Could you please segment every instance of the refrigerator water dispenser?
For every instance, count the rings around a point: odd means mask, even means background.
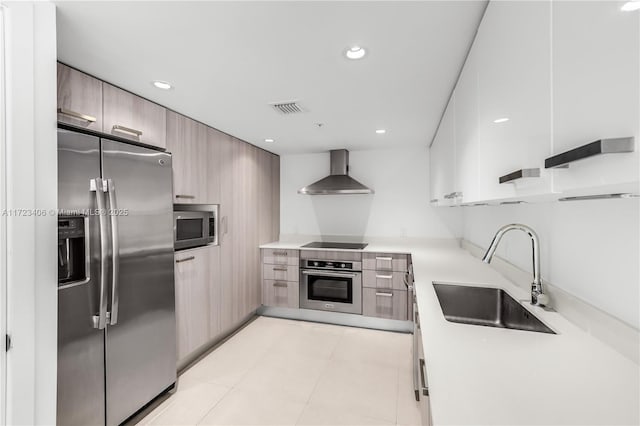
[[[85,217],[81,216],[67,216],[58,218],[58,286],[68,285],[72,283],[85,281],[87,277],[86,258]]]

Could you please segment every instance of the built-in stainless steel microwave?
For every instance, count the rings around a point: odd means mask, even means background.
[[[175,250],[190,248],[211,244],[218,245],[218,228],[217,224],[218,214],[218,205],[198,205],[174,204],[174,246]]]

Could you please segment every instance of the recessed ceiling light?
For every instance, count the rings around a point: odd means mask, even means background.
[[[375,132],[378,134],[385,134],[386,132],[386,130],[384,129],[377,129]]]
[[[156,81],[153,81],[153,85],[157,88],[165,90],[168,90],[172,88],[171,84],[167,82],[158,80],[154,80]]]
[[[509,118],[505,117],[503,118],[499,118],[493,121],[495,123],[503,123],[509,121]]]
[[[352,59],[355,60],[363,58],[366,54],[366,50],[365,49],[361,47],[356,45],[351,47],[345,51],[345,55],[348,59]]]
[[[263,140],[266,141],[264,142],[270,143],[274,142],[274,139],[270,138],[267,138]]]
[[[625,3],[621,8],[622,11],[635,11],[640,9],[640,1],[636,0],[632,0]]]

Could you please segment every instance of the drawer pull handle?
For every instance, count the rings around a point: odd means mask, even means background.
[[[175,263],[180,263],[193,260],[195,259],[195,256],[191,256],[184,258],[180,259],[176,259]]]
[[[273,267],[273,271],[281,271],[285,272],[288,271],[288,268],[284,267]]]
[[[382,275],[376,274],[376,278],[379,279],[387,279],[389,280],[393,278],[393,276],[391,275]]]
[[[376,260],[381,261],[388,261],[388,262],[393,260],[393,258],[391,257],[376,257]]]
[[[92,116],[73,111],[63,108],[58,108],[57,111],[60,114],[68,116],[74,118],[86,121],[92,123],[96,122],[96,118]]]
[[[385,297],[393,297],[393,293],[381,292],[375,292],[376,296]]]
[[[274,282],[273,285],[275,287],[288,287],[287,283],[281,282]]]
[[[175,198],[184,199],[193,199],[197,198],[193,195],[190,195],[179,194],[175,195]]]
[[[288,254],[288,252],[286,251],[273,251],[273,255],[276,256],[287,256]]]
[[[113,125],[112,130],[113,131],[121,132],[122,133],[126,133],[137,137],[141,137],[143,133],[142,131],[123,126],[119,125]]]

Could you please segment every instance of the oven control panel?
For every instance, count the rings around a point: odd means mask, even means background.
[[[336,269],[353,270],[354,266],[353,262],[334,261],[322,260],[317,260],[307,259],[304,266],[309,268],[328,269]]]

